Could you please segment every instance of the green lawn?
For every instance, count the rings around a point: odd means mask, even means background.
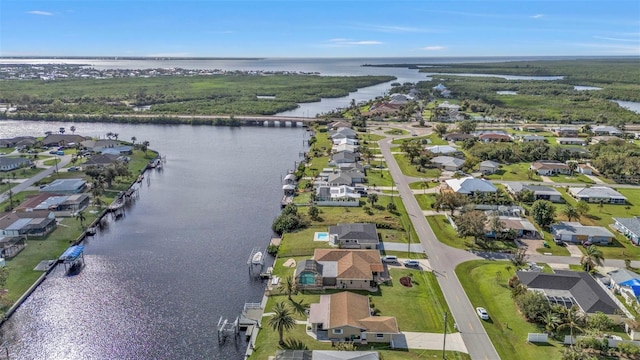
[[[505,165],[501,165],[499,170],[495,174],[487,175],[485,177],[492,180],[519,181],[541,181],[540,176],[533,174],[529,179],[529,171],[530,163],[514,163],[516,164]]]
[[[425,181],[420,181],[410,183],[409,186],[410,189],[419,190],[424,190],[425,188],[425,183],[426,181],[426,188],[428,189],[436,186],[440,183],[425,179]]]
[[[428,193],[430,194],[417,194],[415,195],[416,199],[422,210],[433,210],[433,206],[435,203],[436,199],[436,195],[432,193]]]
[[[390,174],[388,170],[374,169],[368,169],[366,177],[368,187],[378,186],[382,186],[384,187],[388,186],[392,186],[393,182],[392,176]]]
[[[574,176],[560,175],[552,176],[548,177],[554,182],[559,183],[576,183],[577,185],[584,184],[595,184],[595,182],[584,175],[582,174],[575,174]]]
[[[397,136],[402,135],[406,135],[410,133],[407,130],[395,128],[393,128],[389,130],[384,132],[385,134],[390,135],[395,135]]]
[[[444,215],[436,215],[434,216],[427,216],[426,218],[437,239],[441,242],[449,246],[456,248],[467,250],[473,247],[473,241],[470,237],[464,238],[459,237],[457,233]]]
[[[473,307],[481,306],[488,310],[491,320],[482,323],[498,353],[502,359],[536,360],[543,359],[558,359],[563,346],[554,340],[544,346],[526,342],[528,333],[538,333],[543,331],[537,325],[527,322],[519,313],[513,301],[507,282],[509,277],[513,275],[513,269],[507,271],[506,267],[511,265],[507,262],[485,261],[471,261],[459,265],[456,269],[456,273]],[[466,328],[462,324],[462,332]]]
[[[404,175],[415,177],[432,178],[438,178],[442,172],[438,169],[432,168],[421,171],[417,170],[415,165],[410,164],[408,158],[403,154],[395,154],[393,155],[401,170]]]

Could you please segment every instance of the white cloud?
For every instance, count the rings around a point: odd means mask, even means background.
[[[532,15],[531,18],[536,19],[538,19],[544,17],[544,15],[542,14],[535,14],[537,15]]]
[[[592,36],[596,39],[607,40],[613,41],[630,42],[638,42],[638,38],[632,39],[614,38],[610,37],[596,36]]]
[[[53,16],[54,14],[50,12],[37,10],[32,10],[34,11],[29,11],[26,13],[34,15],[49,16]]]
[[[436,51],[443,50],[446,48],[443,46],[427,46],[420,49],[430,51]]]
[[[415,27],[391,25],[366,24],[363,23],[355,23],[351,27],[359,29],[378,32],[391,33],[418,33],[433,32],[433,30]]]
[[[332,45],[335,46],[346,46],[375,45],[379,45],[383,44],[383,42],[375,40],[356,40],[341,38],[334,38],[327,41]]]

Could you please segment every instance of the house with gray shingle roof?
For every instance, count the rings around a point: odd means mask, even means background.
[[[438,156],[431,159],[431,163],[435,164],[439,167],[445,170],[450,171],[456,171],[460,169],[464,163],[464,160],[457,158],[449,156]]]
[[[497,172],[500,164],[496,162],[489,160],[484,160],[486,161],[482,161],[479,165],[479,172],[486,175],[491,174],[493,174]]]
[[[20,158],[8,157],[0,157],[0,171],[4,171],[4,172],[13,170],[18,169],[22,167],[28,166],[32,164],[32,162],[30,159],[19,157]]]
[[[640,245],[640,217],[636,217],[626,218],[613,218],[614,222],[614,227],[633,243],[636,245]]]
[[[626,204],[627,198],[612,188],[604,186],[593,186],[589,187],[570,187],[568,193],[578,200],[582,200],[591,203],[598,203],[602,202],[608,204]]]
[[[40,189],[40,192],[63,194],[70,194],[81,193],[86,187],[86,181],[80,178],[73,178],[69,179],[58,179]]]
[[[534,200],[547,200],[553,202],[560,203],[564,202],[564,200],[559,192],[553,188],[548,186],[537,185],[518,183],[508,183],[506,186],[507,191],[515,195],[519,194],[523,191],[532,191],[534,195]]]
[[[622,131],[612,126],[611,126],[599,125],[601,126],[596,126],[592,128],[592,132],[597,136],[606,136],[604,135],[618,136],[622,135]]]
[[[377,232],[376,225],[371,223],[345,223],[329,227],[329,234],[332,244],[340,246],[341,248],[354,249],[377,249],[379,242],[379,238]]]
[[[556,270],[554,274],[539,272],[535,272],[517,271],[516,274],[523,285],[527,286],[530,291],[538,291],[544,294],[551,305],[560,305],[569,308],[575,305],[580,309],[582,313],[589,315],[597,312],[601,312],[616,320],[620,321],[620,315],[617,315],[621,310],[616,303],[611,294],[606,291],[596,281],[592,276],[585,272],[580,272],[561,270]]]

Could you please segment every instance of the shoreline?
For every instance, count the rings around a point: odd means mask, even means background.
[[[26,291],[22,293],[18,299],[9,307],[0,320],[0,326],[10,319],[13,314],[46,279],[51,272],[60,264],[60,260],[57,258],[61,255],[59,253],[53,261],[56,261],[39,277],[36,280]],[[75,240],[69,242],[69,246],[81,245],[89,235],[87,232],[88,228],[96,227],[100,224],[105,216],[111,212],[109,207],[111,204],[109,204],[101,210],[101,211],[91,223],[83,227],[82,232],[77,236]],[[139,175],[143,175],[151,168],[150,165],[156,161],[161,156],[156,151],[149,150],[155,152],[155,157],[149,161],[145,167],[140,170]],[[122,198],[125,192],[133,188],[137,182],[137,176],[126,190],[121,192],[113,201],[112,204]]]

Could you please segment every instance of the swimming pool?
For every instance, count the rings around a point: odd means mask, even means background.
[[[328,232],[315,232],[314,237],[314,241],[327,241],[329,240],[329,236]]]

